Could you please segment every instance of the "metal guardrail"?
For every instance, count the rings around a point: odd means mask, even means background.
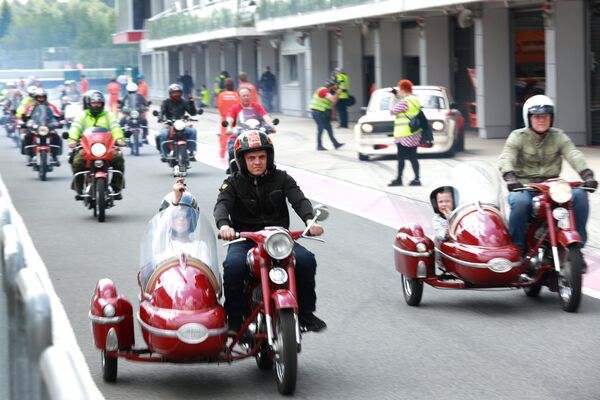
[[[53,400],[74,399],[83,400],[90,399],[91,395],[87,393],[81,377],[69,351],[52,345],[52,318],[50,297],[47,293],[36,271],[26,266],[22,242],[15,227],[11,222],[10,208],[8,202],[0,197],[0,235],[2,255],[0,259],[2,275],[2,288],[6,298],[8,338],[8,363],[9,371],[0,371],[9,374],[9,400]]]

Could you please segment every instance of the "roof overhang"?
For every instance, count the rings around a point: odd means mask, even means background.
[[[246,37],[257,37],[264,36],[265,34],[257,31],[254,27],[233,27],[231,28],[227,28],[193,34],[180,36],[175,36],[163,39],[153,40],[148,40],[147,43],[148,48],[154,49],[178,46],[189,44],[200,43],[219,40],[234,39],[238,39]]]

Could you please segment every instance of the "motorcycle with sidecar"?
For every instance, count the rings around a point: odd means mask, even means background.
[[[475,162],[461,164],[453,169],[450,186],[456,189],[458,201],[448,220],[448,231],[447,240],[431,239],[419,224],[405,224],[398,229],[393,246],[396,270],[401,274],[403,293],[406,303],[417,307],[421,302],[424,283],[436,288],[451,289],[523,288],[527,296],[537,296],[544,285],[554,292],[558,292],[562,310],[575,313],[580,305],[582,285],[582,275],[585,265],[581,250],[582,240],[576,229],[572,205],[572,192],[582,182],[569,182],[559,179],[553,179],[540,183],[527,184],[524,189],[535,193],[531,215],[526,234],[526,253],[523,257],[520,250],[511,240],[504,215],[504,197],[499,189],[503,186],[497,170],[488,164]]]
[[[167,207],[149,222],[141,244],[141,266],[138,276],[140,295],[139,311],[134,314],[133,306],[125,296],[119,294],[113,282],[106,278],[98,282],[91,301],[90,315],[95,347],[101,351],[104,381],[114,382],[117,377],[118,358],[144,362],[197,363],[227,363],[255,356],[257,366],[265,371],[275,367],[278,389],[283,394],[291,394],[295,390],[297,371],[297,355],[301,347],[301,335],[298,321],[293,246],[296,240],[305,236],[307,231],[290,231],[277,227],[270,227],[258,232],[241,232],[239,240],[254,240],[258,245],[248,252],[247,261],[252,276],[245,289],[247,316],[239,332],[228,333],[227,317],[220,301],[222,289],[214,233],[208,220],[194,208],[180,205]],[[133,319],[138,320],[146,347],[135,347]],[[314,221],[326,219],[327,209],[316,207]],[[174,234],[187,229],[189,234],[184,235]]]

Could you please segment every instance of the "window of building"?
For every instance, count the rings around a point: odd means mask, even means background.
[[[285,83],[298,83],[298,55],[284,55],[284,66],[285,76],[284,74]]]

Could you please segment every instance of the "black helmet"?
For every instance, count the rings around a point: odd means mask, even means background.
[[[244,154],[255,151],[266,150],[267,152],[267,170],[274,170],[274,148],[271,140],[267,134],[256,130],[251,130],[243,133],[237,138],[234,144],[234,156],[239,168],[242,173],[248,173],[248,169],[244,158]]]
[[[456,208],[458,201],[458,191],[452,186],[440,186],[433,190],[430,194],[430,201],[433,209],[436,214],[440,214],[437,204],[437,194],[443,192],[452,193],[453,204],[453,208]]]
[[[84,109],[89,109],[92,115],[96,116],[101,113],[104,109],[105,104],[105,100],[104,96],[100,91],[96,90],[89,90],[84,94],[83,99],[83,105]],[[99,107],[92,107],[90,104],[94,102],[100,102],[103,104]]]

